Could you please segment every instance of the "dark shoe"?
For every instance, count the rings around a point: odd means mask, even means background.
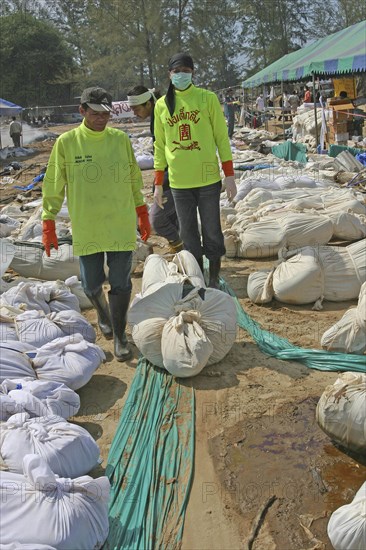
[[[175,241],[168,241],[169,243],[170,252],[175,254],[183,250],[183,241],[180,239],[179,239]]]
[[[98,293],[94,295],[88,295],[89,300],[97,311],[98,319],[98,324],[101,331],[106,339],[113,339],[113,332],[108,304],[102,288]]]
[[[209,263],[209,282],[208,287],[212,288],[219,289],[219,274],[221,266],[221,260],[220,258],[216,260],[210,260]]]
[[[119,294],[111,294],[109,291],[109,300],[113,330],[114,346],[114,354],[117,361],[124,362],[132,357],[132,353],[127,345],[128,341],[125,333],[127,313],[130,300],[131,293],[127,292]]]

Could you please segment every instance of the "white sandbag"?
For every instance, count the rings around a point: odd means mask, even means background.
[[[142,154],[137,154],[136,156],[136,160],[138,165],[141,170],[146,170],[153,169],[154,165],[154,160],[152,155]]]
[[[325,433],[338,443],[347,449],[358,452],[366,452],[366,374],[349,372],[346,372],[341,374],[334,384],[327,387],[320,398],[316,411],[316,418],[319,425]]]
[[[15,325],[19,341],[29,344],[35,348],[39,348],[51,341],[57,338],[64,336],[63,331],[42,311],[30,310],[18,315],[15,319]]]
[[[169,262],[159,254],[152,254],[145,260],[142,284],[141,295],[145,296],[159,288],[164,284],[169,283],[179,283],[188,282],[195,286],[200,286],[205,287],[205,284],[202,272],[194,256],[189,252],[184,250],[176,254],[173,258],[171,262]]]
[[[0,239],[0,278],[2,277],[8,268],[12,261],[15,254],[16,249],[14,244],[10,240],[6,239]]]
[[[286,247],[294,249],[306,246],[310,246],[323,245],[329,242],[333,234],[333,223],[328,217],[318,214],[292,213],[288,213],[285,215],[277,218],[277,220],[283,229],[286,237]]]
[[[0,426],[0,456],[8,471],[20,473],[23,471],[22,464],[23,457],[28,454],[36,454],[43,458],[54,473],[61,477],[74,478],[89,473],[99,462],[100,454],[98,446],[88,431],[81,427],[68,422],[63,418],[58,416],[30,418],[27,413],[12,415],[7,421]]]
[[[49,307],[52,312],[57,312],[65,310],[73,310],[77,312],[80,312],[79,300],[71,291],[66,284],[62,281],[55,281],[51,282],[45,282],[43,286],[50,290],[50,294]]]
[[[325,332],[322,337],[321,342],[322,347],[328,351],[335,351],[345,353],[352,353],[361,355],[366,354],[366,282],[361,286],[357,307],[349,309],[338,322]]]
[[[277,220],[271,218],[262,221],[251,223],[246,230],[242,232],[238,232],[239,241],[237,245],[237,256],[240,258],[264,258],[276,256],[281,248],[286,245],[286,237],[284,228],[280,226]]]
[[[46,316],[54,323],[55,323],[61,331],[59,337],[66,336],[73,336],[76,334],[81,334],[84,339],[89,342],[95,343],[96,339],[96,332],[92,326],[82,314],[72,310],[63,310],[57,313],[51,313]]]
[[[271,302],[273,298],[274,294],[272,281],[273,277],[274,268],[271,270],[263,270],[256,272],[250,274],[248,278],[247,288],[247,292],[249,299],[253,302],[257,304],[263,304]]]
[[[4,544],[0,543],[0,550],[57,550],[56,548],[48,545],[28,543],[22,544],[20,542],[16,541],[8,544]]]
[[[18,336],[16,331],[14,322],[5,322],[1,320],[0,321],[0,341],[6,343],[12,341],[18,341]]]
[[[26,354],[29,353],[32,357],[34,354],[34,347],[23,342],[15,341],[9,342],[0,342],[0,355],[1,359],[0,364],[0,382],[6,379],[25,378],[36,379],[36,375],[32,365],[31,358]]]
[[[108,533],[108,504],[110,485],[107,476],[94,479],[89,476],[83,476],[75,479],[57,478],[42,458],[34,454],[29,454],[23,458],[23,474],[0,472],[0,526],[2,543],[12,543],[15,539],[22,543],[48,544],[60,550],[79,550],[100,549],[106,540]]]
[[[164,367],[174,376],[185,378],[197,375],[206,365],[213,350],[213,346],[202,327],[200,326],[201,316],[200,312],[194,311],[183,311],[176,316],[171,318],[165,323],[162,334],[161,345],[161,350]]]
[[[70,291],[78,298],[80,310],[84,310],[94,308],[90,301],[88,297],[87,297],[77,276],[71,276],[65,280],[65,284],[69,287]]]
[[[179,316],[181,312],[199,312],[194,320],[201,326],[207,338],[211,342],[213,349],[207,364],[213,364],[221,360],[231,348],[235,340],[236,334],[236,323],[237,317],[235,303],[230,296],[218,290],[209,288],[195,287],[182,299],[184,286],[177,283],[170,283],[163,286],[153,293],[143,297],[131,306],[128,316],[128,320],[132,325],[132,334],[135,344],[144,356],[155,365],[165,367],[162,352],[163,347],[169,344],[161,342],[164,324],[163,319],[167,322],[170,318]]]
[[[326,246],[300,248],[297,253],[289,252],[284,254],[284,260],[275,270],[273,276],[273,286],[275,298],[283,303],[306,304],[325,299],[331,301],[344,301],[357,298],[362,284],[366,281],[365,240],[344,247]]]
[[[328,212],[328,217],[332,220],[333,226],[333,239],[336,239],[348,241],[354,241],[365,238],[366,234],[366,228],[365,217],[357,215],[353,213],[341,212],[333,212],[335,213]]]
[[[48,303],[51,298],[51,289],[40,283],[32,282],[20,282],[19,284],[11,288],[2,294],[1,301],[9,304],[15,307],[20,307],[21,309],[36,310],[41,310],[48,314],[51,310]]]
[[[32,277],[40,279],[53,281],[59,279],[64,280],[73,275],[80,276],[79,258],[73,255],[72,245],[68,244],[59,244],[58,250],[52,249],[49,258],[44,251],[42,244],[38,243],[17,242],[14,257],[10,265],[10,267],[20,275],[27,277]]]
[[[72,336],[66,336],[52,341],[39,348],[33,360],[33,364],[37,377],[41,380],[51,380],[63,383],[71,389],[76,390],[84,386],[90,379],[95,371],[105,359],[105,355],[100,347],[92,343],[86,341],[81,334],[75,334]]]
[[[365,481],[356,494],[352,502],[340,507],[332,514],[328,523],[327,530],[328,535],[334,550],[365,550],[366,532],[366,483]]]
[[[5,238],[9,236],[19,227],[20,223],[19,221],[6,215],[7,214],[0,214],[0,238]]]
[[[75,415],[78,411],[80,407],[80,398],[74,391],[63,384],[54,381],[17,379],[10,380],[6,379],[0,385],[0,416],[1,420],[6,420],[12,415],[21,412],[27,412],[31,417],[52,416],[60,416],[66,419]]]

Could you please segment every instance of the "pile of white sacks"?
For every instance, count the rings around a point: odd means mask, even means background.
[[[199,374],[206,365],[212,365],[222,360],[230,350],[236,338],[237,318],[235,302],[229,295],[219,290],[207,288],[201,271],[193,255],[186,251],[181,251],[169,262],[159,255],[150,255],[145,262],[141,292],[132,302],[128,315],[128,321],[132,326],[132,334],[135,344],[144,356],[155,365],[165,369],[176,377],[190,377]]]
[[[100,461],[100,452],[97,444],[85,429],[67,421],[79,411],[80,399],[75,391],[85,385],[105,358],[104,353],[95,343],[96,336],[93,328],[80,313],[80,301],[64,282],[42,282],[29,280],[9,287],[0,297],[0,514],[1,548],[44,548],[89,550],[102,548],[108,534],[108,504],[110,485],[106,476],[95,479],[87,475]],[[78,281],[74,277],[73,286],[82,297]]]
[[[364,457],[366,450],[366,374],[347,372],[340,375],[333,385],[327,387],[318,402],[316,416],[318,424],[331,439],[349,451],[357,452]],[[364,550],[366,538],[366,481],[357,492],[352,502],[341,507],[332,513],[328,526],[328,535],[335,550]]]

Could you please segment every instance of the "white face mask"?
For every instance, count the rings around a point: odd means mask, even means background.
[[[173,73],[171,77],[172,84],[179,90],[184,90],[189,87],[189,86],[192,82],[192,73],[180,72],[178,73]]]

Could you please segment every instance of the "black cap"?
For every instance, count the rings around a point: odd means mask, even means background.
[[[80,104],[86,104],[95,111],[99,111],[101,112],[106,111],[110,112],[113,110],[112,103],[112,96],[105,89],[98,87],[91,87],[83,90],[80,100]]]

